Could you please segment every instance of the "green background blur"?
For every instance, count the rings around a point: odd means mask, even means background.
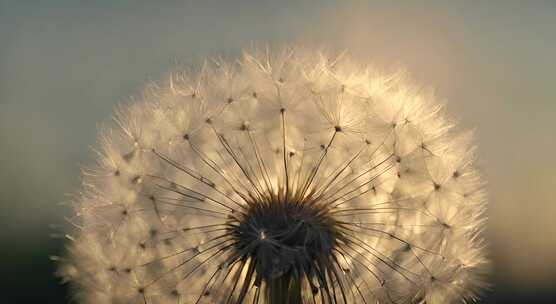
[[[62,225],[70,210],[64,205],[78,189],[80,167],[91,163],[99,123],[108,122],[116,104],[138,94],[145,82],[161,80],[176,63],[197,64],[206,56],[237,56],[242,47],[294,45],[319,46],[334,50],[347,49],[354,58],[388,69],[403,67],[421,84],[432,87],[447,104],[449,113],[460,121],[460,128],[475,129],[480,158],[479,167],[489,184],[488,236],[493,263],[493,291],[486,294],[484,303],[547,303],[555,300],[556,258],[556,72],[556,1],[256,1],[92,1],[0,1],[0,303],[66,303],[68,292],[52,275],[56,268],[47,257],[62,253],[63,241],[50,236],[64,231],[51,225]]]

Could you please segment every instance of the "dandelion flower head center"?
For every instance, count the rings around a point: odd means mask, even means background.
[[[335,244],[336,234],[340,233],[336,228],[336,224],[333,218],[329,216],[325,210],[310,202],[285,200],[277,201],[271,199],[253,205],[246,215],[242,216],[238,224],[232,228],[237,243],[236,250],[238,254],[244,253],[256,262],[256,280],[263,280],[267,281],[284,274],[290,276],[294,273],[309,277],[314,273],[318,262],[328,259]]]

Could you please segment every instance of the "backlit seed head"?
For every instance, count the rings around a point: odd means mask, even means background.
[[[455,132],[433,96],[412,84],[400,74],[385,75],[369,67],[360,67],[344,57],[330,57],[317,52],[287,49],[277,53],[260,52],[246,53],[235,65],[222,62],[204,65],[198,74],[174,73],[163,86],[149,87],[140,102],[120,107],[115,118],[116,126],[102,133],[99,163],[85,173],[83,186],[73,222],[77,228],[59,272],[75,286],[76,296],[83,303],[337,303],[446,303],[476,300],[483,285],[483,270],[486,263],[480,234],[484,221],[485,200],[480,179],[473,165],[473,151],[469,135]]]

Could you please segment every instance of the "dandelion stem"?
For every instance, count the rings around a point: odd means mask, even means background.
[[[301,293],[301,281],[298,279],[293,277],[289,274],[286,274],[272,279],[269,285],[268,296],[268,304],[302,304]]]

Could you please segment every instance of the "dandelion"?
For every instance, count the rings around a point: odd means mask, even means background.
[[[412,84],[401,74],[384,75],[371,68],[360,68],[344,56],[332,57],[314,52],[287,49],[275,54],[255,51],[232,64],[221,61],[205,64],[198,73],[175,72],[164,85],[148,87],[141,102],[121,107],[116,116],[116,126],[103,132],[97,166],[84,171],[83,189],[75,205],[75,217],[69,220],[77,227],[60,268],[61,275],[73,285],[76,298],[84,303],[443,303],[476,301],[483,286],[484,246],[480,235],[484,220],[485,202],[482,183],[473,166],[473,151],[469,135],[455,132],[432,95]]]

